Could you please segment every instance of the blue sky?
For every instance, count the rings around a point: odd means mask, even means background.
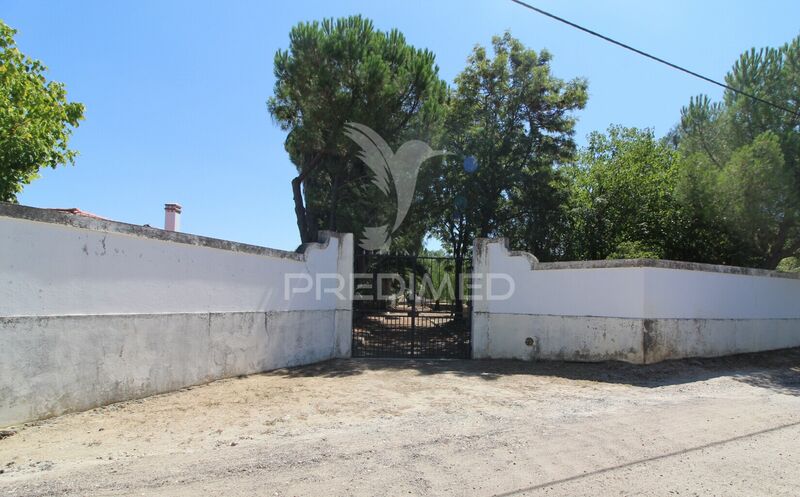
[[[548,48],[554,55],[553,72],[562,79],[583,76],[589,80],[590,97],[586,109],[580,112],[576,138],[583,144],[588,133],[615,124],[654,128],[658,135],[665,133],[679,119],[679,110],[694,94],[722,95],[717,88],[613,46],[524,9],[506,0],[377,2],[373,1],[116,1],[48,2],[33,0],[0,0],[0,19],[17,29],[20,49],[48,65],[50,78],[66,83],[70,98],[86,104],[86,118],[70,142],[81,152],[74,166],[45,171],[19,198],[21,204],[45,207],[76,207],[121,221],[162,227],[164,202],[183,204],[182,231],[284,249],[294,249],[298,243],[289,183],[295,172],[283,148],[284,134],[272,123],[265,107],[273,86],[273,54],[287,46],[289,29],[298,22],[359,13],[373,19],[378,29],[400,28],[411,44],[434,51],[442,76],[450,84],[475,44],[488,44],[492,36],[508,29],[532,49]],[[741,52],[753,46],[779,45],[800,34],[800,2],[787,1],[575,1],[531,0],[532,4],[711,77],[720,80]]]

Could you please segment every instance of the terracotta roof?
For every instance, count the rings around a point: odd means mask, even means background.
[[[47,210],[51,210],[73,214],[80,215],[97,219],[106,220],[110,220],[110,219],[82,210],[78,208],[51,208]]]

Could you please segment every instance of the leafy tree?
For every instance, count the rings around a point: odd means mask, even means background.
[[[743,54],[726,77],[726,82],[731,86],[782,106],[789,112],[753,100],[733,91],[725,91],[723,102],[713,103],[705,96],[694,97],[682,112],[681,125],[676,134],[679,149],[685,157],[684,181],[680,182],[679,193],[682,198],[695,200],[690,206],[698,225],[696,232],[701,237],[710,231],[718,234],[718,242],[702,248],[699,256],[709,262],[714,262],[774,268],[786,257],[797,256],[800,251],[800,102],[800,36],[778,48],[753,49]]]
[[[679,154],[664,142],[657,140],[651,130],[611,126],[606,134],[594,133],[590,135],[588,147],[581,152],[578,165],[570,170],[573,178],[573,187],[570,199],[570,211],[572,218],[572,254],[583,259],[626,258],[674,258],[682,243],[681,236],[684,219],[675,195],[679,165]]]
[[[81,103],[67,102],[65,85],[52,81],[47,81],[44,75],[46,68],[41,62],[31,59],[20,52],[14,41],[15,30],[0,21],[0,200],[14,202],[24,186],[38,177],[38,171],[44,167],[54,168],[62,164],[73,163],[77,153],[68,148],[68,141],[73,129],[83,117],[84,107]]]
[[[493,58],[480,46],[476,47],[468,59],[467,67],[457,76],[451,96],[443,137],[443,148],[455,154],[435,163],[440,169],[431,183],[435,216],[433,231],[459,260],[468,255],[474,237],[506,235],[525,248],[533,249],[546,258],[557,251],[552,247],[558,244],[548,230],[557,229],[560,209],[556,165],[571,160],[575,150],[573,136],[575,121],[572,111],[583,108],[587,99],[587,83],[580,78],[566,82],[552,75],[550,67],[551,55],[545,49],[538,54],[507,33],[492,40]]]
[[[272,117],[288,134],[285,146],[298,173],[292,184],[298,229],[303,242],[314,241],[320,228],[358,233],[374,219],[388,217],[394,208],[370,182],[371,173],[357,157],[357,146],[344,135],[345,124],[352,121],[366,125],[375,131],[394,149],[408,138],[427,140],[443,117],[446,86],[439,78],[433,53],[410,46],[398,30],[383,32],[375,29],[372,22],[359,16],[352,17],[297,24],[291,31],[289,50],[276,52],[274,64],[276,80],[273,97],[267,103]],[[414,223],[415,213],[412,209],[395,240],[411,247],[420,246],[426,229]]]

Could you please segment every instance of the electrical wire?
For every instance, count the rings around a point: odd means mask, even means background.
[[[794,111],[780,105],[713,79],[638,49],[609,37],[560,17],[529,4],[521,0],[510,0],[523,7],[572,27],[613,44],[670,67],[705,81],[756,101],[770,106],[796,116],[800,116],[800,109]]]

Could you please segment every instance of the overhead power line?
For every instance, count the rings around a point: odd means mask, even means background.
[[[796,116],[800,114],[800,110],[795,111],[752,94],[733,87],[725,83],[720,82],[691,70],[668,61],[599,33],[529,4],[520,0],[510,0],[523,7],[582,31],[596,37],[670,67],[705,81],[751,99],[762,103]]]

